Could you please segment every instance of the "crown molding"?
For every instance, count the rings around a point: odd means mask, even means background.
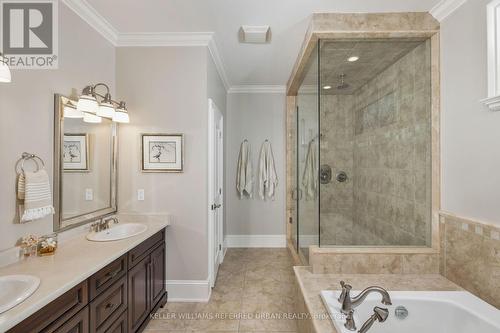
[[[230,89],[230,82],[223,62],[222,57],[218,49],[215,37],[215,35],[213,35],[208,44],[208,48],[215,65],[226,91],[227,93]]]
[[[116,46],[119,47],[170,47],[175,46],[179,47],[202,46],[207,47],[210,53],[225,89],[228,90],[230,86],[226,70],[216,43],[214,32],[151,32],[149,33],[119,33],[118,36]]]
[[[118,39],[119,34],[117,30],[85,0],[62,0],[63,3],[83,20],[86,22],[113,45],[116,46]]]
[[[286,94],[286,86],[282,85],[236,85],[229,88],[228,93],[233,94],[240,94],[263,93]]]
[[[430,11],[430,13],[434,18],[440,22],[442,21],[461,6],[468,0],[442,0],[434,6]]]
[[[116,47],[144,47],[167,46],[208,46],[213,37],[214,33],[212,32],[141,32],[137,33],[118,33]]]
[[[204,46],[208,48],[224,86],[227,92],[229,90],[230,84],[221,55],[218,49],[213,32],[157,32],[120,33],[101,15],[85,0],[62,0],[64,4],[106,39],[115,47],[138,47],[173,46]]]

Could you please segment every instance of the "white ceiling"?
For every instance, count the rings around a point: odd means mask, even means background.
[[[440,1],[437,0],[231,0],[86,0],[101,15],[120,33],[157,32],[214,32],[217,45],[231,86],[250,85],[285,85],[297,56],[307,28],[310,17],[313,12],[385,12],[428,11]],[[238,32],[241,25],[270,25],[272,30],[272,40],[270,44],[241,44],[238,40]]]

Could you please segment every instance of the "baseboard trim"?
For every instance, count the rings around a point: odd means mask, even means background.
[[[225,243],[227,248],[286,248],[286,235],[226,235],[225,239]]]
[[[210,298],[211,294],[211,289],[209,279],[204,280],[166,280],[166,288],[168,292],[168,302],[208,302]]]

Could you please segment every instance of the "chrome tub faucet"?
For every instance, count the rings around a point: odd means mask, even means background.
[[[371,286],[365,289],[358,295],[352,298],[350,294],[352,289],[352,286],[341,281],[342,292],[338,299],[338,300],[341,305],[341,312],[346,315],[346,322],[344,326],[349,330],[354,331],[356,330],[356,325],[354,319],[354,308],[360,305],[366,298],[370,294],[374,292],[379,293],[382,297],[381,302],[385,305],[393,305],[389,293],[384,288],[377,286]],[[371,327],[375,321],[384,322],[387,318],[389,314],[388,310],[380,307],[374,307],[374,314],[366,321],[358,332],[361,333],[366,333]]]
[[[389,293],[384,288],[377,286],[371,286],[363,290],[360,294],[355,297],[351,298],[350,291],[351,293],[352,286],[342,281],[340,283],[342,287],[342,292],[338,300],[342,304],[341,313],[348,315],[350,311],[362,303],[366,298],[370,294],[374,292],[381,294],[382,298],[382,304],[387,305],[393,305]]]
[[[359,333],[366,333],[371,327],[375,321],[381,322],[385,322],[389,316],[389,312],[387,308],[374,307],[374,314],[366,321],[358,332]]]

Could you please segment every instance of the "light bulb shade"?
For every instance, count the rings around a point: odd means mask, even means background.
[[[74,105],[69,102],[65,104],[64,103],[63,114],[65,118],[84,118],[84,113],[76,108]]]
[[[114,122],[123,123],[129,123],[130,121],[128,113],[124,110],[117,109],[112,119]]]
[[[96,98],[90,95],[81,95],[79,99],[77,105],[77,110],[84,112],[96,114],[98,110],[99,106],[97,101]]]
[[[104,102],[102,103],[101,103],[97,111],[97,115],[102,117],[113,118],[115,111],[114,106],[110,103]]]
[[[11,73],[9,68],[7,64],[3,62],[3,59],[0,55],[0,82],[6,83],[10,83],[11,81]]]
[[[88,113],[84,113],[83,121],[87,123],[100,123],[102,122],[102,118],[96,115]]]

